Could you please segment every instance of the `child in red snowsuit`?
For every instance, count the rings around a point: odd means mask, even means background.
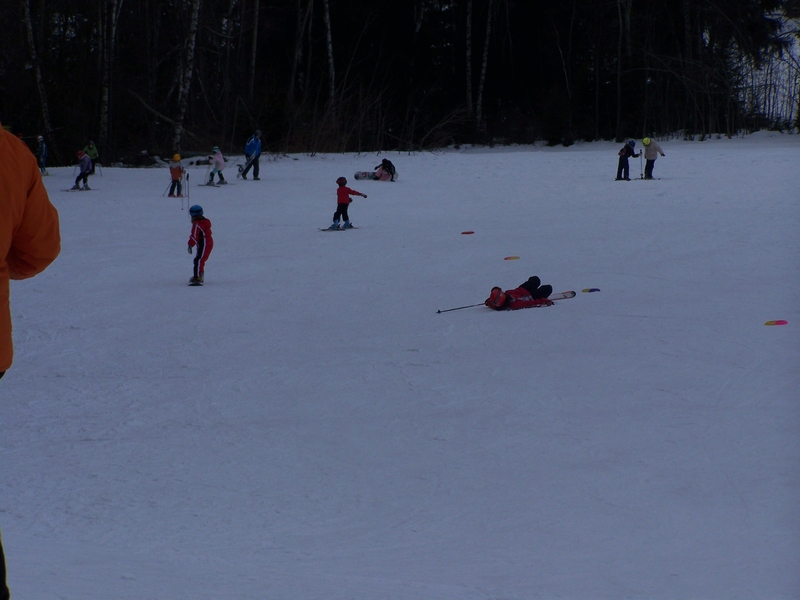
[[[349,220],[348,211],[348,207],[352,200],[349,195],[355,195],[367,198],[367,195],[346,187],[347,181],[345,177],[340,177],[335,181],[338,185],[337,194],[337,209],[333,217],[333,223],[328,229],[339,229],[340,218],[344,220],[343,229],[348,229],[353,227]]]
[[[191,255],[193,247],[197,247],[196,255],[193,262],[194,266],[193,273],[190,283],[202,284],[204,279],[204,270],[205,264],[213,248],[213,239],[211,229],[211,222],[203,216],[203,209],[198,205],[193,205],[189,210],[192,221],[192,227],[188,244],[188,251]]]
[[[552,285],[541,285],[540,277],[532,276],[525,282],[515,289],[503,292],[502,288],[496,287],[492,288],[489,298],[485,301],[485,305],[495,310],[514,310],[538,306],[549,306],[554,303],[547,298],[552,294]]]

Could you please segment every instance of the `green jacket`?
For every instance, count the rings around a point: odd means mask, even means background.
[[[97,159],[99,155],[96,145],[89,146],[87,145],[83,150],[83,152],[89,156],[93,161]]]

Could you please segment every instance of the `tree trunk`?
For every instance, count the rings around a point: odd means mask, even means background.
[[[472,14],[473,0],[467,0],[466,27],[466,96],[467,110],[469,117],[473,116],[472,74]]]
[[[622,0],[617,0],[619,27],[619,32],[617,54],[617,89],[616,116],[615,137],[617,142],[621,141],[621,114],[622,92],[622,85],[621,81],[622,75],[622,69],[621,65],[622,59],[622,48],[624,31],[621,4]]]
[[[201,0],[193,0],[189,34],[186,42],[185,55],[181,82],[178,97],[178,112],[175,121],[175,125],[173,139],[173,151],[180,151],[183,134],[183,125],[188,105],[189,95],[193,71],[198,24]]]
[[[288,102],[290,106],[293,104],[295,87],[303,57],[303,44],[305,32],[308,20],[313,8],[313,0],[297,0],[297,27],[295,39],[294,56],[287,97]],[[305,6],[302,5],[305,1]]]
[[[334,111],[335,109],[335,77],[334,58],[332,42],[332,36],[329,5],[329,0],[323,0],[324,10],[324,18],[326,26],[327,46],[329,69],[329,110]]]
[[[477,96],[476,107],[476,118],[480,129],[484,130],[486,125],[483,123],[482,110],[483,94],[488,61],[489,46],[490,42],[492,27],[493,5],[493,0],[489,0],[488,5],[486,32],[484,43],[481,71]]]
[[[105,149],[108,145],[109,134],[112,70],[118,20],[124,0],[108,0],[107,12],[102,15],[103,39],[101,77],[100,129],[99,133],[100,147]]]
[[[45,132],[52,131],[48,99],[43,80],[41,67],[36,49],[30,6],[30,0],[23,0],[24,17],[27,39],[29,47],[29,54],[31,62],[34,68],[34,73],[41,106],[42,116],[42,122]],[[56,158],[60,163],[64,162],[59,150],[53,139],[51,138],[51,148]]]
[[[258,40],[258,33],[260,0],[255,0],[253,12],[253,32],[252,36],[250,69],[248,93],[250,99],[252,100],[254,92],[254,86]]]

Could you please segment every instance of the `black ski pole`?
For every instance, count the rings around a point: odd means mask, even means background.
[[[448,309],[442,310],[437,310],[437,314],[454,311],[460,310],[473,307],[482,306],[485,304],[483,303],[478,303],[480,304],[475,304],[471,305]]]
[[[163,193],[162,192],[162,197],[166,196],[167,192],[171,186],[171,181],[167,186]]]

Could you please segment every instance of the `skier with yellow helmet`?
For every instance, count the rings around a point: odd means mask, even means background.
[[[644,156],[646,163],[644,171],[644,179],[648,180],[653,178],[653,174],[654,164],[659,154],[663,157],[665,155],[660,145],[649,137],[645,137],[642,141],[644,146]]]

